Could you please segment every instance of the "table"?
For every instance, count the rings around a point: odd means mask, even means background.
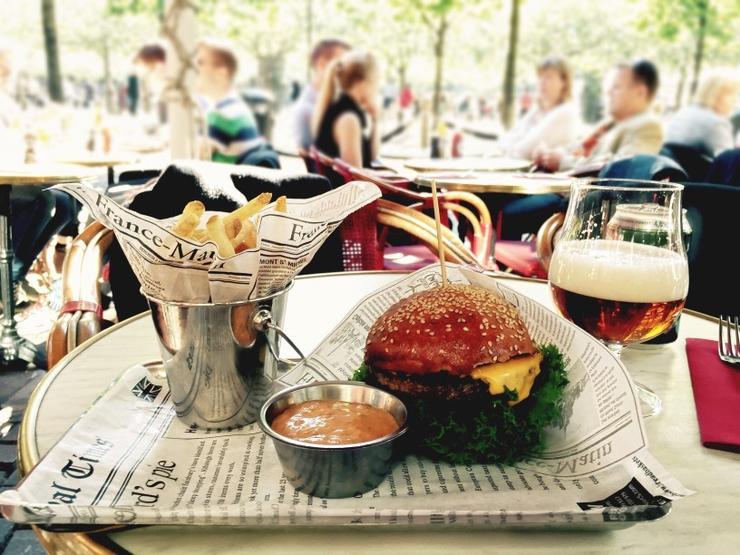
[[[567,194],[574,179],[570,176],[549,174],[498,172],[426,172],[417,174],[414,178],[414,182],[421,186],[430,187],[434,181],[438,187],[453,191],[464,191],[476,193],[494,193],[525,194],[529,195],[550,193]]]
[[[12,266],[14,256],[11,232],[11,209],[10,194],[13,186],[42,187],[63,183],[78,182],[89,175],[77,168],[63,165],[35,164],[29,164],[10,168],[0,168],[0,297],[3,303],[2,330],[0,334],[0,360],[7,365],[18,361],[21,351],[30,349],[30,353],[24,353],[23,359],[33,359],[34,348],[17,334],[15,319],[15,302],[13,289]]]
[[[58,161],[61,163],[81,166],[91,168],[107,168],[108,185],[112,185],[115,183],[114,166],[127,165],[132,164],[138,161],[138,158],[124,154],[120,155],[110,154],[105,154],[85,153],[79,156],[61,157]]]
[[[542,550],[584,553],[663,551],[674,554],[723,552],[740,540],[737,524],[740,517],[737,501],[740,454],[707,449],[700,445],[684,345],[686,336],[715,338],[717,321],[688,311],[682,317],[678,342],[666,347],[647,349],[626,348],[622,357],[637,379],[660,394],[665,404],[662,414],[646,421],[652,451],[685,486],[700,493],[675,503],[671,514],[663,519],[615,532],[514,531],[510,530],[416,528],[396,529],[364,527],[302,528],[146,527],[110,533],[105,538],[121,548],[137,553],[214,553],[243,552],[246,548],[255,553],[418,553],[433,554],[501,552],[518,553]],[[114,326],[73,351],[50,372],[31,397],[19,438],[19,466],[26,473],[117,374],[133,364],[159,358],[153,326],[147,313]],[[303,350],[310,351],[361,297],[399,277],[393,273],[362,272],[299,277],[288,297],[285,328]],[[47,540],[79,552],[107,552],[84,534],[45,534]],[[546,282],[505,277],[509,286],[551,306]]]
[[[463,171],[482,171],[493,172],[525,170],[532,165],[531,161],[522,159],[499,157],[493,157],[487,158],[481,157],[469,158],[423,158],[411,159],[403,161],[405,167],[418,172],[435,171],[435,172],[450,171],[458,172]]]
[[[411,158],[422,158],[429,154],[429,148],[417,147],[387,143],[380,146],[379,158],[381,159],[389,158],[399,160],[405,160]]]

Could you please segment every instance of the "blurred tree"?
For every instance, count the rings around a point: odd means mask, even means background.
[[[515,116],[515,84],[517,51],[519,31],[519,22],[520,0],[510,0],[509,36],[508,41],[506,61],[503,82],[502,115],[502,120],[505,126],[509,128],[513,125]]]
[[[649,57],[651,44],[646,45],[635,25],[635,10],[627,9],[631,0],[619,2],[591,2],[585,10],[582,0],[529,0],[521,8],[522,29],[519,44],[519,59],[528,65],[529,72],[547,56],[557,55],[566,59],[576,73],[594,72],[602,73],[614,64],[634,56],[638,51]]]
[[[691,79],[689,91],[693,97],[696,90],[709,43],[721,43],[724,48],[728,40],[737,40],[729,30],[731,22],[740,16],[740,3],[736,0],[647,0],[639,26],[661,40],[676,47],[689,38],[692,42]],[[684,69],[684,73],[679,90],[680,96],[685,81],[685,68],[687,60],[678,66]]]
[[[418,22],[407,16],[401,3],[393,0],[378,0],[361,4],[352,0],[339,0],[337,7],[346,14],[346,24],[355,31],[354,41],[360,45],[372,45],[373,53],[380,57],[386,68],[385,81],[396,81],[399,91],[407,84],[407,75],[410,63],[421,48],[418,30]],[[383,25],[377,25],[378,14],[383,14]]]
[[[311,66],[310,53],[313,47],[314,40],[313,35],[314,26],[313,10],[314,9],[313,0],[304,0],[306,4],[305,5],[306,13],[305,17],[306,27],[306,50],[308,54],[306,57],[306,82],[310,81],[311,77]]]
[[[41,4],[42,14],[42,22],[44,38],[44,42],[47,64],[47,69],[48,91],[51,99],[58,102],[62,102],[64,98],[59,57],[59,50],[57,36],[57,29],[55,9],[55,4],[54,0],[42,0]]]
[[[437,125],[441,114],[443,75],[446,41],[454,13],[461,11],[465,7],[470,7],[478,2],[474,0],[394,0],[393,4],[395,5],[399,17],[412,21],[421,21],[431,33],[433,46],[434,60],[433,98],[432,102],[433,126]]]
[[[164,12],[164,0],[107,0],[107,10],[108,14],[113,15],[144,14],[157,15],[161,17]]]

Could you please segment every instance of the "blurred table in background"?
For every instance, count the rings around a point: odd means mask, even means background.
[[[403,165],[407,168],[419,172],[444,172],[448,171],[457,172],[477,171],[482,172],[493,172],[520,171],[528,169],[532,164],[529,160],[503,157],[493,157],[487,158],[479,157],[468,157],[464,158],[420,158],[404,160]]]
[[[107,173],[109,186],[115,183],[115,167],[134,164],[138,162],[139,158],[132,154],[124,153],[107,153],[83,152],[76,156],[61,156],[54,161],[64,164],[74,165],[89,168],[107,168]]]
[[[74,183],[90,177],[89,172],[78,166],[51,164],[26,164],[14,166],[0,166],[0,295],[3,305],[3,310],[0,337],[0,364],[9,365],[22,361],[32,362],[36,348],[18,335],[15,320],[15,301],[12,271],[14,255],[11,232],[11,202],[10,195],[13,187],[38,187],[42,188],[61,183]]]
[[[572,176],[553,174],[494,172],[424,172],[416,174],[414,180],[419,186],[431,188],[432,182],[436,182],[437,187],[454,191],[464,191],[476,193],[494,193],[517,194],[545,194],[550,193],[567,194],[574,179]]]

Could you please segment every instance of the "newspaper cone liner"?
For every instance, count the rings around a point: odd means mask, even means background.
[[[460,283],[470,282],[497,292],[517,306],[536,344],[555,343],[564,354],[570,382],[565,393],[563,418],[560,425],[549,430],[545,453],[514,466],[486,465],[456,466],[415,456],[405,457],[376,489],[348,499],[318,499],[293,490],[283,474],[273,446],[256,424],[234,430],[200,430],[186,427],[176,416],[166,383],[153,383],[141,364],[128,369],[62,437],[15,489],[0,494],[0,502],[5,518],[26,523],[267,525],[376,524],[543,524],[622,523],[654,519],[667,514],[672,501],[691,494],[649,453],[636,394],[626,369],[603,345],[565,319],[495,279],[449,264],[449,280]],[[281,377],[283,385],[349,378],[362,361],[366,335],[374,320],[393,303],[418,291],[436,287],[441,281],[437,264],[406,276],[363,299],[303,363]]]
[[[178,217],[161,220],[143,215],[123,207],[91,188],[80,184],[67,184],[55,186],[79,200],[99,222],[113,231],[144,292],[149,296],[168,301],[200,303],[205,302],[224,303],[257,298],[282,289],[308,264],[325,240],[348,215],[380,197],[381,191],[371,183],[355,181],[321,195],[308,199],[287,199],[287,212],[276,212],[273,202],[254,217],[257,233],[257,246],[227,259],[220,258],[214,242],[200,243],[177,236],[171,230]],[[211,213],[207,213],[200,219],[204,223]]]

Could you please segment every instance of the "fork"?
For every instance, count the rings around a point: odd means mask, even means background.
[[[740,323],[738,317],[720,316],[719,323],[719,329],[718,352],[719,358],[723,361],[732,364],[740,364]]]

